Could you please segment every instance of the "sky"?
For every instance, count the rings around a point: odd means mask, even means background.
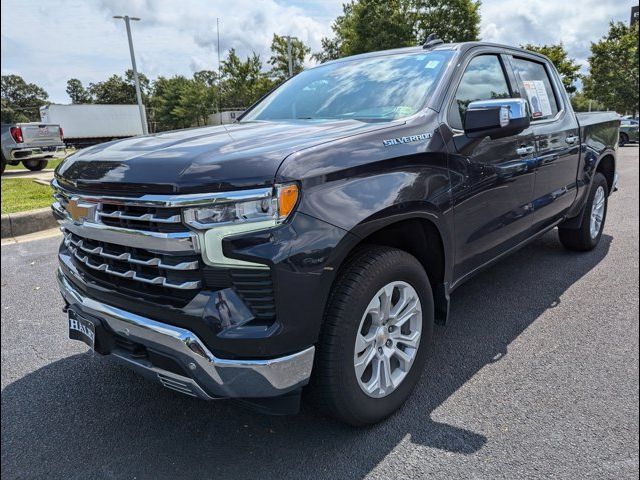
[[[141,17],[141,21],[131,23],[138,69],[152,79],[158,76],[187,75],[199,70],[217,68],[216,18],[220,18],[221,54],[234,47],[243,58],[254,50],[266,62],[273,33],[297,36],[315,51],[319,50],[322,36],[331,36],[331,21],[342,12],[342,0],[36,0],[1,0],[1,74],[20,74],[26,81],[37,83],[47,91],[52,102],[70,103],[65,90],[68,78],[79,78],[85,85],[104,80],[114,73],[121,74],[131,66],[124,23],[111,17],[124,14]],[[570,54],[586,69],[590,43],[605,35],[610,20],[628,22],[634,0],[483,0],[481,10],[481,36],[482,40],[517,45],[526,43],[550,44],[562,41]]]

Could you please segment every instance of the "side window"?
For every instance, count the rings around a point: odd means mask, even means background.
[[[517,75],[519,75],[531,107],[532,115],[533,120],[537,120],[551,118],[557,114],[559,110],[557,99],[548,74],[544,64],[520,58],[513,58],[512,64]]]
[[[507,81],[499,58],[495,55],[481,55],[472,59],[466,68],[455,95],[454,100],[448,113],[448,120],[451,128],[463,130],[464,118],[468,105],[473,101],[511,97]]]

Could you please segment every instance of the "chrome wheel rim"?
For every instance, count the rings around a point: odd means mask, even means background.
[[[592,204],[590,226],[590,234],[593,240],[597,237],[600,232],[602,225],[604,215],[606,198],[605,191],[603,187],[599,186],[596,191]]]
[[[366,308],[359,325],[354,348],[354,369],[359,386],[366,395],[375,398],[385,397],[397,389],[409,372],[417,356],[422,330],[422,317],[421,302],[415,289],[406,282],[396,281],[383,286],[371,300]]]

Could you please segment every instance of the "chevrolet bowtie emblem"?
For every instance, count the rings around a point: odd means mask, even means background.
[[[72,198],[68,201],[66,209],[69,215],[73,220],[77,222],[81,222],[85,220],[92,219],[95,206],[94,204],[82,203],[76,198]]]

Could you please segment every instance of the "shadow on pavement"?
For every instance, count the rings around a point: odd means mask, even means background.
[[[508,345],[546,310],[557,306],[563,293],[598,264],[608,252],[613,237],[604,235],[598,249],[581,255],[564,251],[553,231],[466,284],[454,293],[450,324],[437,328],[430,362],[414,394],[400,412],[378,426],[360,430],[347,427],[321,416],[306,404],[299,415],[291,417],[271,417],[258,415],[229,402],[208,403],[183,397],[142,380],[124,368],[89,353],[72,356],[50,364],[8,385],[2,393],[2,471],[10,477],[48,476],[51,471],[60,478],[167,478],[171,477],[244,478],[264,477],[287,478],[362,478],[404,441],[459,454],[472,454],[491,440],[479,433],[432,420],[432,413],[480,370],[508,354]]]

